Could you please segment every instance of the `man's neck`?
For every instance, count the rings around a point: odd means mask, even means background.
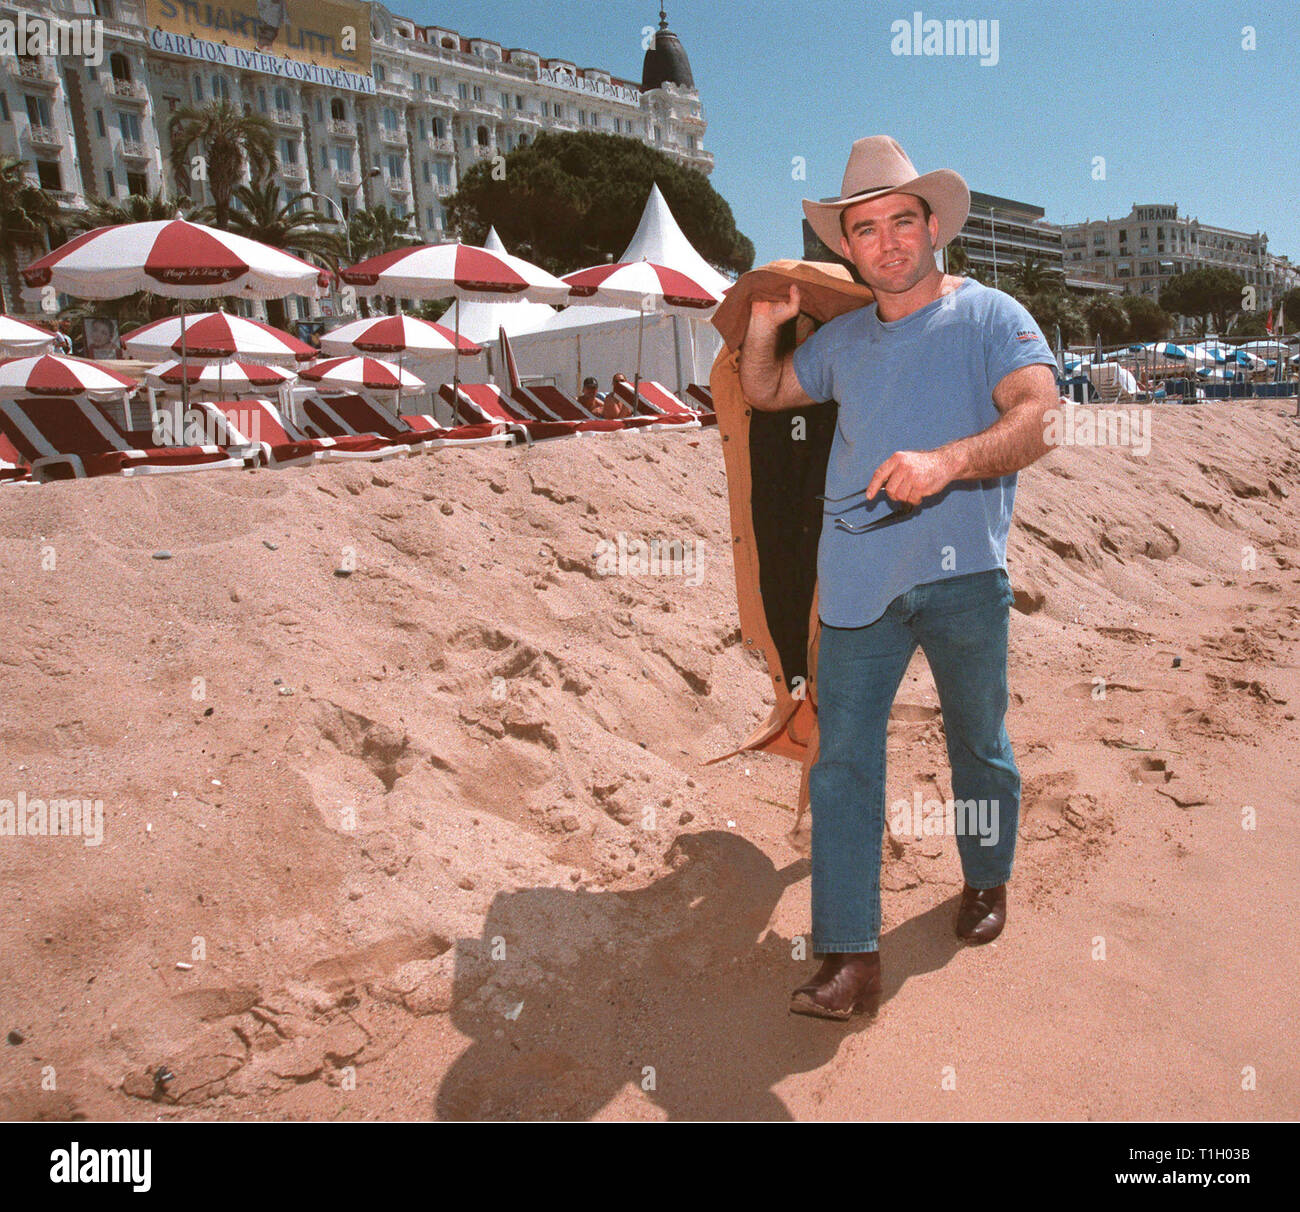
[[[879,319],[886,322],[899,320],[957,289],[965,279],[961,277],[943,274],[936,266],[935,271],[924,278],[907,291],[899,294],[877,293],[875,300]]]

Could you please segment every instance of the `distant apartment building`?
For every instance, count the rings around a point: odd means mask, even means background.
[[[268,119],[275,128],[277,160],[274,177],[288,196],[307,190],[330,200],[328,204],[304,203],[340,216],[381,203],[410,220],[413,234],[430,241],[444,238],[443,202],[469,167],[524,146],[543,132],[588,130],[635,138],[708,175],[714,159],[703,147],[706,120],[685,51],[661,9],[658,29],[649,28],[640,81],[397,16],[380,4],[343,0],[288,0],[265,6],[230,0],[199,4],[175,0],[0,0],[0,19],[95,19],[103,29],[103,61],[93,66],[74,56],[18,55],[0,65],[0,152],[24,160],[30,177],[70,209],[82,208],[91,194],[115,200],[175,188],[170,162],[169,119],[179,109],[219,100]],[[194,180],[189,189],[198,204],[212,201],[206,182]],[[262,9],[280,19],[281,26],[266,25]]]
[[[1256,289],[1256,310],[1270,309],[1287,290],[1300,284],[1300,271],[1289,259],[1269,253],[1267,234],[1239,232],[1179,216],[1177,204],[1135,204],[1127,217],[1063,225],[1065,264],[1068,272],[1081,272],[1122,287],[1124,292],[1158,297],[1162,286],[1174,275],[1206,267],[1230,269]]]

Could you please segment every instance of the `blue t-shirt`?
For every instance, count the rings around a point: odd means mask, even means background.
[[[1013,510],[1016,476],[953,483],[925,501],[912,517],[857,536],[835,526],[836,515],[854,524],[876,521],[895,508],[882,491],[868,504],[864,492],[877,468],[895,451],[928,450],[986,430],[1002,416],[992,399],[993,390],[1008,373],[1031,364],[1055,365],[1053,354],[1027,310],[1009,295],[967,278],[957,289],[895,322],[880,321],[875,304],[836,317],[804,341],[793,354],[793,367],[801,387],[814,401],[838,400],[838,420],[827,467],[826,497],[856,497],[826,505],[818,555],[819,611],[822,622],[835,627],[863,627],[879,618],[893,599],[916,585],[1006,566],[1005,548]]]

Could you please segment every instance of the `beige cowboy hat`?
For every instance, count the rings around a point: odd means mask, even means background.
[[[878,135],[861,138],[853,144],[838,198],[826,201],[803,200],[803,210],[811,226],[825,245],[837,254],[841,248],[840,213],[851,205],[892,193],[906,193],[925,199],[938,221],[938,234],[935,249],[943,247],[959,233],[969,213],[970,191],[964,179],[954,171],[944,169],[920,175],[898,142],[888,136]]]

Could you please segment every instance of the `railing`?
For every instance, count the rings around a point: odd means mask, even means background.
[[[62,190],[45,190],[45,194],[60,205],[76,207],[84,204],[81,195],[74,191]]]
[[[455,154],[455,144],[451,139],[443,138],[434,138],[421,145],[435,152],[446,154]]]
[[[50,86],[57,86],[58,80],[53,70],[42,60],[19,58],[17,62],[18,68],[18,74],[25,82],[38,83]]]
[[[271,112],[271,119],[275,124],[286,127],[301,128],[301,116],[291,110],[277,108]]]
[[[307,174],[304,166],[297,163],[280,164],[279,172],[285,178],[291,180],[303,180]]]
[[[350,137],[355,136],[356,130],[355,123],[345,120],[330,118],[326,126],[330,134],[339,137]]]
[[[411,187],[407,179],[403,176],[392,176],[385,174],[384,179],[389,191],[393,193],[407,195],[411,193]]]
[[[394,145],[405,145],[407,137],[405,127],[389,127],[381,125],[379,129],[379,137],[381,142]]]
[[[146,102],[148,98],[147,89],[140,82],[116,78],[111,78],[107,84],[107,91],[117,98],[132,101]]]
[[[360,183],[360,176],[358,172],[347,170],[334,172],[334,179],[339,187],[343,189],[355,189]]]
[[[125,158],[139,160],[149,159],[151,154],[149,149],[145,143],[133,140],[123,140],[122,151]]]
[[[57,130],[47,127],[32,124],[29,128],[29,138],[32,143],[47,146],[63,147],[63,139]]]

